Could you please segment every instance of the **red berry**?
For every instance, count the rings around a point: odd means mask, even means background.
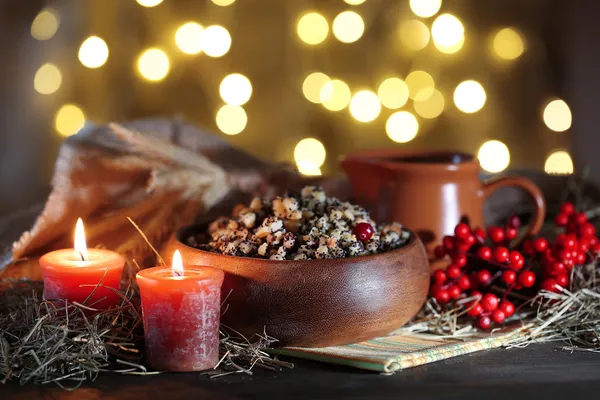
[[[518,270],[522,268],[524,264],[524,258],[522,254],[519,252],[514,250],[509,252],[509,258],[510,266],[513,268]]]
[[[534,285],[535,281],[536,278],[534,273],[530,271],[524,271],[519,274],[518,279],[519,284],[520,284],[524,287],[531,287]]]
[[[593,244],[591,248],[591,252],[597,255],[598,254],[600,254],[600,244],[596,243],[597,244]]]
[[[486,246],[481,246],[477,251],[477,256],[482,259],[488,261],[486,260],[490,260],[492,255],[492,252],[490,248]]]
[[[599,243],[599,241],[597,237],[595,236],[589,238],[590,246],[593,246]]]
[[[561,214],[556,215],[555,220],[555,224],[560,227],[566,227],[569,222],[569,216],[565,214],[559,213]]]
[[[489,316],[485,315],[478,317],[478,319],[477,324],[480,329],[488,329],[491,325],[491,320]]]
[[[453,264],[449,266],[448,266],[446,270],[446,274],[449,278],[454,279],[458,278],[461,274],[461,271],[459,267]]]
[[[569,282],[569,277],[565,274],[560,274],[555,277],[555,280],[558,285],[564,288],[568,286]]]
[[[497,226],[492,226],[488,228],[488,236],[493,243],[499,243],[503,242],[505,237],[505,233],[503,229]]]
[[[561,274],[565,274],[567,271],[567,269],[564,263],[560,262],[556,262],[551,265],[550,275],[553,276]]]
[[[436,270],[433,274],[433,278],[436,283],[444,283],[447,279],[446,273],[442,270],[438,269],[440,270]]]
[[[442,240],[442,246],[448,251],[449,251],[453,250],[454,246],[454,238],[450,236],[444,236]]]
[[[517,275],[515,271],[511,270],[504,270],[502,274],[502,280],[508,285],[513,285],[516,280]]]
[[[478,280],[481,284],[486,285],[490,283],[492,277],[490,272],[488,270],[484,269],[483,269],[479,271],[478,270],[477,276]]]
[[[502,324],[504,321],[506,317],[504,312],[502,310],[498,309],[499,310],[495,310],[491,315],[491,318],[494,322],[498,324]]]
[[[573,252],[567,249],[564,249],[560,251],[558,255],[558,258],[563,261],[567,261],[573,259]]]
[[[460,238],[461,239],[466,239],[470,234],[470,230],[469,226],[465,223],[459,223],[455,228],[454,232],[456,237]]]
[[[564,214],[569,215],[573,214],[575,212],[575,208],[573,204],[569,202],[565,202],[561,205],[560,210],[560,212]]]
[[[471,285],[470,279],[465,275],[463,275],[459,277],[457,283],[461,290],[466,290],[470,289]]]
[[[575,258],[574,257],[574,262],[576,265],[580,265],[585,264],[586,260],[587,257],[585,253],[581,252],[577,252],[577,254]]]
[[[578,245],[576,237],[574,237],[570,235],[568,235],[566,239],[565,239],[563,243],[563,247],[566,249],[575,249]]]
[[[514,305],[510,302],[506,300],[503,300],[499,305],[498,309],[504,312],[505,316],[508,317],[514,315],[515,309]]]
[[[509,252],[507,248],[503,247],[499,246],[501,247],[496,247],[493,252],[493,257],[496,262],[500,263],[504,263],[508,260],[509,256]]]
[[[354,228],[354,233],[357,238],[362,242],[366,242],[373,236],[374,230],[371,224],[365,222],[361,222],[357,224],[356,224]]]
[[[475,303],[475,304],[471,306],[471,307],[467,312],[468,315],[472,317],[474,317],[478,316],[482,314],[484,310],[480,303]]]
[[[580,253],[587,253],[590,249],[590,241],[586,238],[581,238],[579,241],[579,246],[578,248]]]
[[[516,238],[518,234],[518,230],[516,228],[512,227],[507,227],[505,230],[505,236],[507,240],[512,240]]]
[[[434,250],[434,254],[437,259],[440,259],[446,256],[446,250],[443,246],[439,245],[440,246],[436,246]]]
[[[480,302],[484,310],[488,312],[491,312],[497,309],[498,305],[498,297],[493,294],[489,293],[483,296]]]
[[[536,238],[534,242],[534,246],[537,252],[545,252],[548,247],[548,242],[546,239],[542,238]]]
[[[445,304],[446,303],[450,300],[449,292],[445,289],[439,289],[433,293],[433,297],[441,304]]]
[[[561,233],[556,236],[555,241],[557,245],[562,246],[564,242],[567,238],[567,236],[565,233]]]
[[[552,278],[547,278],[541,283],[540,288],[540,289],[545,290],[551,292],[557,292],[560,290],[556,287],[557,283],[556,280]]]
[[[457,299],[461,294],[462,293],[459,287],[455,285],[453,285],[448,289],[448,293],[451,299]]]
[[[524,254],[528,255],[532,255],[534,254],[536,250],[535,248],[534,241],[532,240],[527,240],[523,242],[522,251]]]
[[[454,264],[461,268],[463,268],[467,263],[467,256],[464,254],[457,254],[452,257],[453,263]]]
[[[587,223],[588,221],[586,214],[584,212],[580,212],[576,214],[575,215],[574,221],[577,225],[581,226]]]
[[[509,217],[507,225],[510,227],[517,228],[519,228],[521,225],[521,221],[518,215],[511,215],[513,216]]]
[[[482,244],[485,240],[485,234],[484,230],[480,228],[476,228],[473,232],[473,234],[478,242]]]
[[[580,230],[580,234],[581,236],[586,238],[594,236],[596,232],[595,226],[591,223],[587,223],[581,227]]]
[[[470,234],[465,238],[461,241],[470,247],[474,245],[477,241],[476,237],[474,235]]]

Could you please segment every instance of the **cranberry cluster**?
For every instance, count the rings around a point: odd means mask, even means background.
[[[555,225],[564,232],[557,235],[553,243],[542,237],[531,237],[521,242],[516,240],[522,223],[517,216],[510,217],[504,227],[491,225],[486,232],[480,228],[472,228],[466,220],[456,226],[453,236],[444,237],[440,246],[435,248],[435,256],[440,259],[450,258],[451,262],[447,268],[434,271],[432,275],[431,295],[440,304],[464,307],[468,316],[476,319],[478,328],[487,329],[491,327],[492,323],[501,324],[515,313],[515,305],[506,299],[514,292],[520,294],[519,298],[531,298],[540,290],[559,292],[559,287],[568,287],[570,272],[575,266],[584,264],[596,258],[600,251],[600,247],[594,225],[589,223],[585,213],[577,212],[572,204],[567,202],[561,205],[560,211],[555,220]],[[467,298],[476,299],[469,302],[459,300]]]

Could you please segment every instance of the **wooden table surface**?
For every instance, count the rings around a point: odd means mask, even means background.
[[[407,370],[388,376],[337,366],[301,360],[294,360],[296,368],[277,372],[256,371],[254,376],[235,375],[212,380],[199,374],[167,374],[146,377],[103,374],[95,381],[74,392],[67,392],[51,385],[22,387],[15,383],[0,385],[0,399],[163,399],[195,398],[243,399],[250,398],[264,399],[281,398],[413,398],[478,399],[501,399],[505,400],[526,399],[572,399],[588,397],[596,399],[600,391],[600,354],[585,352],[570,353],[557,349],[561,344],[543,344],[521,349],[497,349],[455,358]],[[38,208],[33,208],[0,220],[0,251],[6,251],[14,239],[31,224]]]

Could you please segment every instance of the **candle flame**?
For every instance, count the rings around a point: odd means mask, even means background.
[[[75,234],[74,247],[75,251],[79,253],[84,261],[88,261],[88,252],[87,248],[84,228],[83,223],[81,218],[79,218],[76,224]]]
[[[182,257],[179,251],[180,250],[175,250],[172,262],[172,271],[174,276],[183,276],[184,274],[184,269],[183,264]]]

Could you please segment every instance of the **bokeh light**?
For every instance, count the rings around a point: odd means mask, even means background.
[[[356,92],[352,97],[349,106],[350,113],[358,122],[369,122],[374,120],[379,116],[381,109],[381,105],[377,96],[374,92],[367,90]]]
[[[447,54],[452,54],[458,52],[463,47],[465,40],[464,35],[459,42],[453,45],[449,46],[445,46],[438,43],[434,43],[435,47],[441,52]]]
[[[323,15],[315,12],[311,12],[303,15],[298,21],[297,26],[297,34],[302,41],[310,45],[315,45],[324,41],[329,33],[329,26],[327,21]]]
[[[348,85],[344,82],[338,79],[334,79],[326,83],[322,88],[320,92],[320,100],[324,107],[332,111],[339,111],[348,106],[351,98],[351,91]]]
[[[31,27],[31,33],[32,37],[38,40],[47,40],[53,37],[58,29],[59,25],[59,19],[57,11],[49,8],[47,8],[40,11],[33,21]]]
[[[164,79],[168,74],[170,67],[170,63],[168,57],[165,52],[157,48],[152,48],[143,52],[138,59],[137,65],[141,76],[147,80],[155,82]]]
[[[39,68],[35,75],[34,80],[34,88],[38,93],[47,95],[55,92],[59,89],[62,82],[62,75],[59,69],[56,65],[50,63],[46,63]]]
[[[414,139],[418,133],[419,125],[415,116],[411,113],[407,111],[400,111],[392,114],[388,119],[386,123],[386,133],[391,140],[398,143],[405,143]]]
[[[234,3],[236,1],[234,0],[212,0],[212,1],[215,5],[222,6],[228,6]]]
[[[460,83],[456,88],[454,92],[454,103],[459,110],[465,113],[473,113],[479,111],[484,105],[486,101],[486,94],[484,89],[481,84],[473,80],[468,80]]]
[[[544,171],[549,174],[553,174],[568,175],[573,174],[574,170],[573,162],[568,152],[562,150],[556,151],[549,155],[545,162]]]
[[[57,112],[55,116],[55,129],[61,136],[66,137],[76,134],[79,130],[83,128],[85,124],[85,115],[81,109],[81,108],[74,104],[64,104]]]
[[[494,36],[492,40],[492,49],[496,56],[504,60],[513,60],[521,56],[525,50],[525,43],[523,37],[514,29],[509,27],[499,30]]]
[[[409,97],[417,101],[423,101],[429,98],[434,92],[435,88],[435,84],[433,78],[426,72],[418,70],[410,73],[406,78],[405,82],[408,87],[409,91]]]
[[[411,9],[414,14],[418,16],[423,18],[427,18],[431,17],[437,13],[441,9],[442,0],[410,0],[409,4]]]
[[[409,20],[404,22],[400,26],[399,31],[400,43],[407,49],[411,51],[419,51],[426,47],[430,39],[430,33],[428,27],[423,22],[416,20]]]
[[[570,128],[572,123],[572,115],[568,105],[561,98],[548,103],[544,109],[543,114],[543,120],[547,127],[552,130],[558,132],[563,132]]]
[[[238,73],[234,73],[227,76],[223,79],[220,85],[220,95],[224,102],[230,105],[236,106],[240,106],[246,103],[250,99],[252,92],[252,85],[248,78],[243,75]]]
[[[464,27],[458,18],[451,14],[442,14],[436,18],[432,25],[431,32],[433,39],[435,45],[444,48],[450,48],[460,43],[464,38]]]
[[[478,159],[482,168],[487,171],[493,173],[501,172],[507,168],[510,163],[510,153],[508,147],[502,142],[495,140],[491,140],[484,143],[480,148],[478,152]]]
[[[299,162],[298,161],[297,166],[298,170],[302,175],[309,176],[321,176],[322,174],[320,167],[313,162],[309,160],[303,160]]]
[[[183,52],[187,54],[197,54],[201,52],[203,48],[203,36],[204,28],[199,24],[195,22],[187,22],[179,27],[175,34],[175,41],[178,48]]]
[[[378,92],[378,97],[381,104],[387,108],[392,109],[399,109],[407,103],[409,96],[409,89],[406,83],[400,79],[393,77],[385,80],[379,85]]]
[[[162,0],[136,0],[138,4],[139,4],[145,7],[153,7],[158,5],[164,1]]]
[[[202,41],[205,54],[211,57],[217,58],[226,54],[230,49],[232,41],[231,37],[227,29],[218,25],[213,25],[206,28],[203,33],[203,37]]]
[[[344,0],[344,2],[350,5],[358,5],[362,4],[367,0]]]
[[[414,101],[413,105],[415,110],[418,115],[424,118],[429,119],[437,118],[443,111],[445,105],[445,101],[443,96],[441,92],[436,89],[433,93],[428,99],[421,101]]]
[[[228,135],[236,135],[243,131],[247,124],[247,115],[244,109],[240,106],[224,105],[218,111],[216,115],[216,123],[219,129],[224,133]]]
[[[326,157],[326,151],[324,145],[318,140],[314,138],[306,138],[299,141],[294,150],[294,158],[297,164],[309,162],[318,167],[322,166],[325,161]]]
[[[317,104],[321,104],[320,96],[322,88],[329,82],[330,82],[330,78],[325,74],[318,72],[314,72],[307,76],[304,81],[302,86],[302,90],[305,97],[311,102]]]
[[[335,37],[340,41],[346,43],[351,43],[357,41],[363,35],[365,27],[362,17],[357,13],[353,11],[344,11],[337,15],[334,20],[332,26],[332,30]]]
[[[97,36],[92,36],[88,38],[81,44],[78,55],[80,62],[85,66],[89,68],[98,68],[105,64],[109,55],[109,50],[105,41]]]

